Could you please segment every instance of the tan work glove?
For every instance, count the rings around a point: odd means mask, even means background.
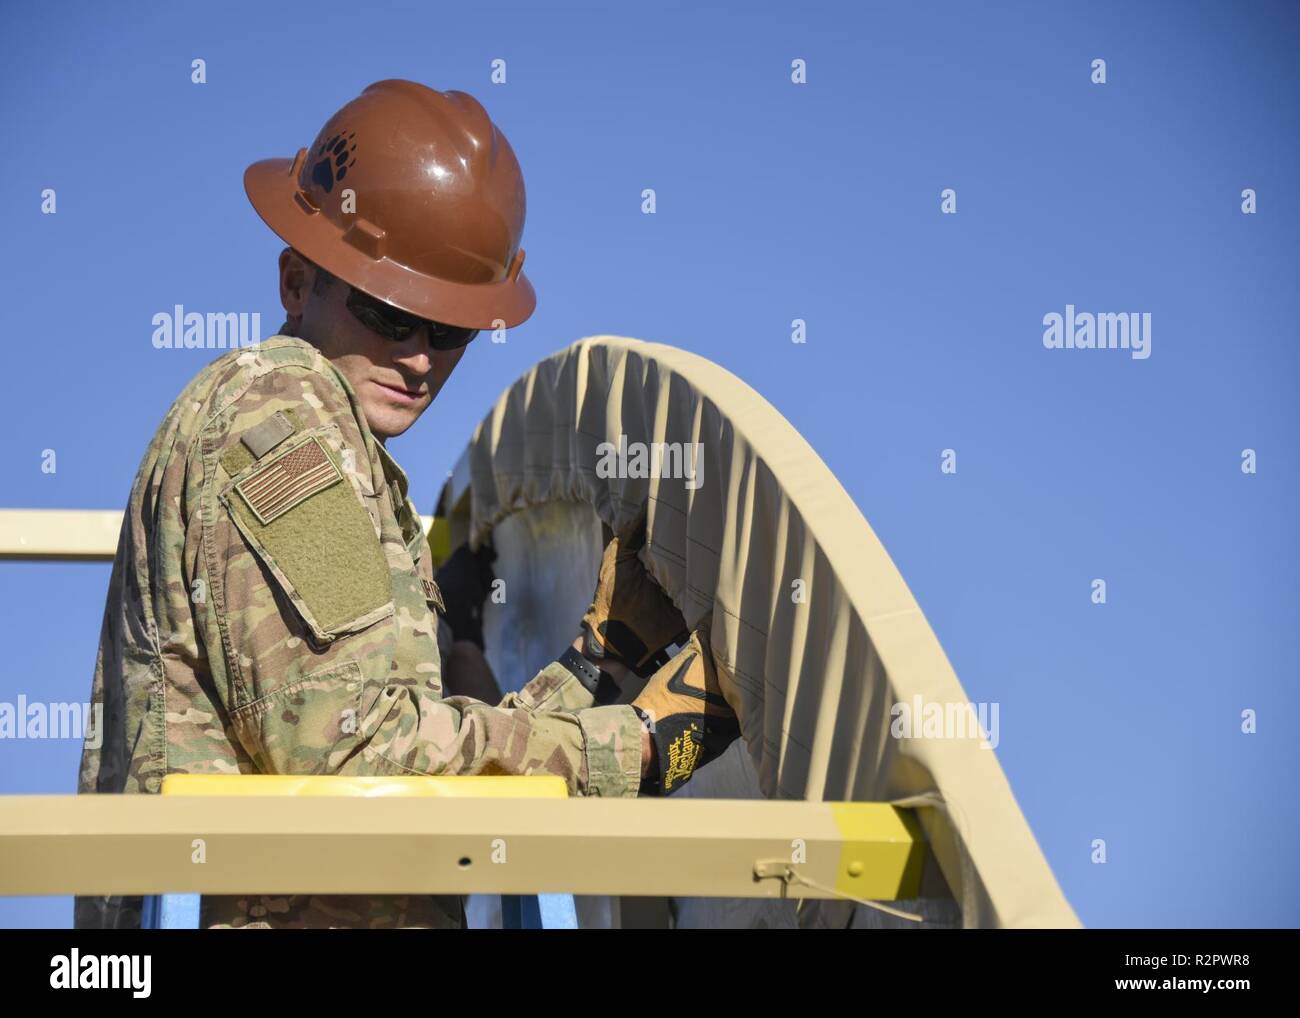
[[[707,639],[712,618],[706,617],[696,628],[682,650],[657,670],[631,704],[648,728],[655,758],[642,786],[642,794],[667,794],[684,784],[699,767],[721,755],[741,732],[732,704],[739,705],[738,691],[731,677],[717,668]]]
[[[642,676],[661,663],[663,649],[684,639],[687,632],[685,621],[670,599],[648,575],[637,554],[646,542],[646,520],[644,512],[632,526],[609,542],[604,551],[597,585],[592,602],[581,622],[584,633],[583,655],[597,663],[606,658],[617,660]]]

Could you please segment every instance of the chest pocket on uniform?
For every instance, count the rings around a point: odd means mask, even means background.
[[[337,428],[326,426],[298,434],[235,475],[219,496],[244,539],[267,567],[318,643],[328,643],[339,637],[365,628],[394,613],[389,567],[371,519],[340,468],[338,452],[329,439],[337,436]]]

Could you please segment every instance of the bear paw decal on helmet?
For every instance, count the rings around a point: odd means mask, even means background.
[[[326,140],[321,146],[321,157],[313,167],[311,178],[313,183],[322,188],[326,193],[330,193],[335,183],[343,180],[349,167],[355,163],[356,146],[352,143],[356,133],[351,133],[344,137],[341,133]]]

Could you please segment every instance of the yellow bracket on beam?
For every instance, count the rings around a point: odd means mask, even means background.
[[[449,558],[452,550],[450,520],[446,517],[442,516],[424,517],[426,524],[427,542],[430,550],[432,565],[435,570]]]
[[[868,898],[875,872],[884,869],[899,873],[899,886],[912,890],[898,897],[917,897],[924,861],[925,838],[915,818],[905,810],[894,808],[889,811],[862,808],[863,803],[831,803],[830,807],[843,839],[835,888],[840,894],[857,899]]]
[[[235,775],[188,774],[174,773],[164,776],[160,794],[179,796],[301,796],[485,798],[568,798],[566,781],[558,776],[371,776]]]

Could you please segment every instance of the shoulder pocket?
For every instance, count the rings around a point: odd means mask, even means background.
[[[277,581],[319,644],[367,627],[394,612],[389,567],[371,518],[340,468],[338,452],[331,440],[338,430],[327,425],[301,433],[235,475],[219,496],[240,533]]]

